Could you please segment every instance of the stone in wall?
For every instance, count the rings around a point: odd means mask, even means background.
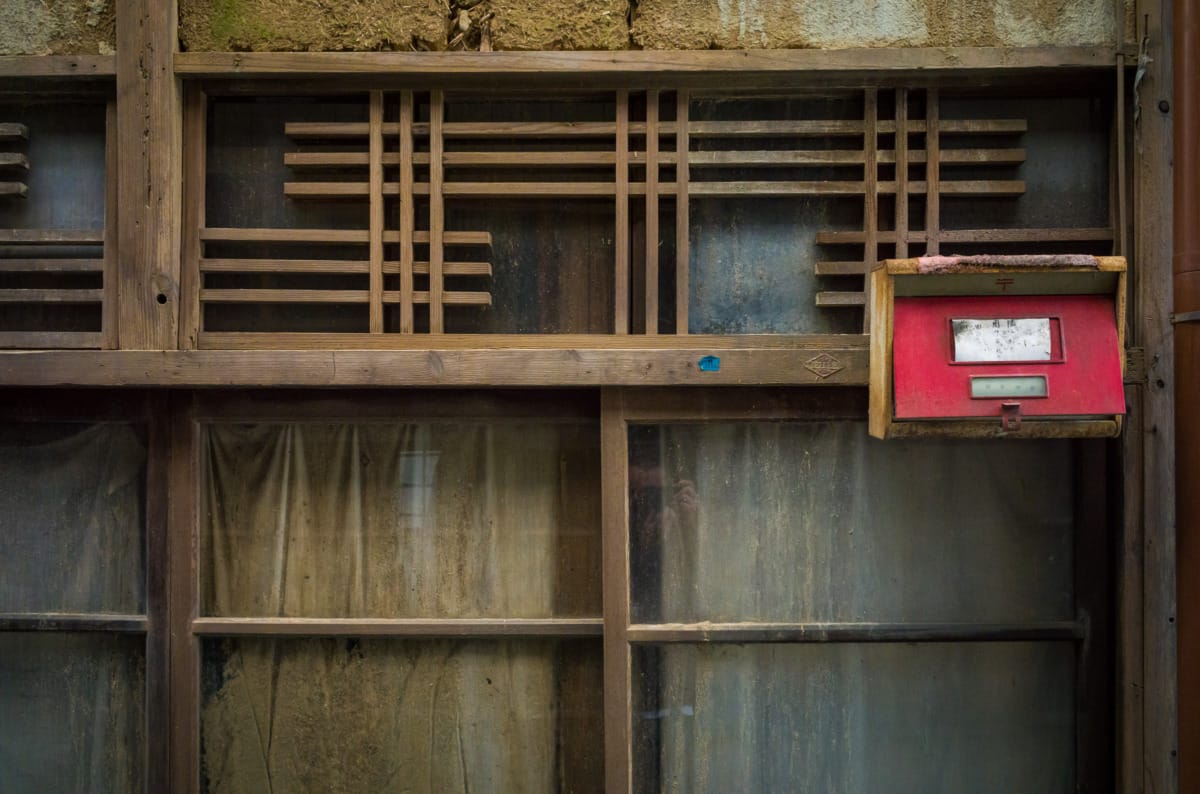
[[[629,47],[629,0],[563,0],[553,3],[524,0],[487,0],[467,12],[480,19],[490,14],[488,21],[491,46],[497,50],[619,50]]]
[[[113,54],[115,45],[115,22],[113,0],[0,0],[0,55]]]
[[[1117,37],[1117,21],[1112,0],[639,0],[634,16],[631,34],[636,44],[648,49],[697,49],[830,48],[906,46],[1054,46],[1114,44]]]
[[[335,3],[324,0],[179,0],[180,18],[179,32],[182,48],[191,51],[315,51],[438,50],[446,48],[448,8],[445,0],[341,0]]]

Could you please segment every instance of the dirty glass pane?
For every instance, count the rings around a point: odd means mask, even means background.
[[[204,615],[339,617],[542,617],[599,615],[599,439],[595,423],[463,422],[431,423],[211,425],[204,430],[201,521]]]
[[[108,634],[0,633],[0,754],[0,790],[8,794],[46,794],[50,792],[89,792],[93,794],[121,794],[144,791],[144,639],[140,636]]]
[[[990,622],[1073,619],[1073,489],[1070,441],[1035,441],[1010,445],[984,441],[878,441],[868,438],[863,422],[756,423],[638,426],[630,428],[630,507],[632,602],[634,622],[749,621],[941,621]]]
[[[206,792],[448,792],[599,792],[603,790],[602,647],[597,640],[496,641],[312,639],[294,640],[242,639],[207,641],[203,647],[202,790]]]
[[[144,494],[146,447],[140,428],[124,424],[92,424],[9,423],[0,425],[0,612],[81,612],[144,613]]]
[[[634,649],[634,758],[636,792],[848,792],[1009,794],[1013,792],[1066,793],[1074,791],[1074,653],[1071,643],[970,643],[962,644],[881,644],[681,645]]]

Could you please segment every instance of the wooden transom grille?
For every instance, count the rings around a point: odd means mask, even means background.
[[[113,269],[115,265],[115,203],[112,192],[116,183],[107,177],[104,228],[2,228],[0,223],[0,348],[48,349],[59,348],[111,348],[116,346],[115,328],[112,322],[115,310]],[[37,129],[23,123],[0,122],[0,210],[9,202],[35,201],[27,180],[29,172],[40,165],[24,151]],[[110,134],[115,123],[115,104],[108,103],[105,159],[108,167],[115,157],[115,138]],[[74,198],[68,195],[38,195],[35,199],[52,204],[69,204]],[[72,163],[72,153],[64,152],[64,159]],[[105,169],[110,176],[116,172],[110,167]]]
[[[798,298],[832,311],[865,312],[864,275],[878,259],[994,247],[1016,252],[1051,244],[1102,247],[1114,240],[1113,228],[945,228],[941,216],[942,200],[969,201],[1022,196],[1027,184],[1013,175],[1027,157],[1021,139],[1028,126],[1024,118],[943,118],[938,90],[866,88],[829,97],[732,97],[685,90],[619,91],[603,95],[612,112],[605,121],[571,119],[571,98],[561,99],[557,120],[461,121],[455,107],[470,100],[444,91],[371,91],[362,95],[367,121],[279,121],[292,147],[283,155],[290,177],[281,186],[280,201],[350,203],[363,209],[360,228],[208,227],[202,205],[193,213],[192,246],[185,237],[185,268],[192,268],[198,291],[190,324],[185,308],[183,336],[218,347],[255,327],[210,327],[207,310],[216,305],[266,309],[281,305],[336,305],[363,312],[357,334],[452,334],[445,307],[472,306],[494,310],[493,228],[447,227],[447,202],[529,199],[612,201],[611,329],[615,334],[660,333],[660,313],[670,306],[675,334],[689,334],[692,200],[809,198],[861,202],[860,226],[823,229],[814,234],[812,261],[793,264],[828,282],[828,287]],[[305,275],[355,277],[314,289]],[[193,125],[203,129],[203,97],[194,112]],[[674,207],[673,233],[659,229]],[[710,108],[723,105],[734,110],[715,114]],[[659,261],[665,250],[675,261]]]

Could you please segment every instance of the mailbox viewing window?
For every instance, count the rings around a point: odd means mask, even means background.
[[[919,435],[993,436],[1109,436],[1119,434],[1123,412],[1125,265],[1124,258],[1084,256],[965,256],[888,260],[872,271],[872,286],[871,433],[880,438]]]

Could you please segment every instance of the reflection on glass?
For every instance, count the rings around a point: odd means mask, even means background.
[[[633,622],[752,621],[959,621],[997,622],[1073,619],[1073,489],[1070,442],[1050,441],[1000,445],[985,441],[874,442],[858,422],[756,422],[694,425],[636,426],[630,427],[629,480]]]
[[[90,792],[96,794],[127,794],[144,790],[144,639],[140,636],[108,634],[0,633],[0,754],[0,790],[6,794],[45,794],[49,792]]]
[[[144,493],[146,450],[139,428],[123,424],[74,424],[16,423],[0,425],[0,612],[98,612],[136,614],[144,612]]]
[[[539,617],[600,615],[598,432],[594,425],[555,423],[468,423],[211,425],[205,429],[203,441],[203,610],[210,615],[337,617]]]
[[[677,645],[634,649],[634,789],[645,792],[887,792],[893,794],[940,792],[1068,794],[1074,790],[1074,649],[1070,643],[979,643],[971,644],[883,644]]]
[[[294,639],[212,640],[204,644],[202,726],[202,790],[206,792],[461,792],[598,792],[603,790],[602,665],[599,641]]]

